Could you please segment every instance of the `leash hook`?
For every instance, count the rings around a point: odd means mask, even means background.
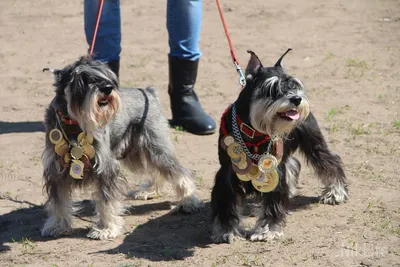
[[[235,66],[238,73],[240,77],[239,78],[239,83],[242,87],[243,89],[246,85],[246,79],[242,69],[241,68],[239,64],[235,61],[234,62]]]
[[[230,37],[223,13],[220,5],[219,0],[216,0],[216,3],[221,20],[230,49],[230,52],[233,62],[240,77],[239,78],[239,84],[244,88],[246,84],[246,81],[245,76],[240,66],[235,53],[232,42],[230,38]]]

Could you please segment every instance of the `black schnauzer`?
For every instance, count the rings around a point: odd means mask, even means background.
[[[235,102],[224,113],[221,119],[219,142],[219,159],[221,167],[216,175],[214,187],[212,191],[212,217],[214,222],[212,239],[214,243],[230,242],[235,238],[247,238],[252,241],[261,241],[273,239],[282,235],[282,229],[288,209],[289,200],[295,193],[301,167],[300,163],[293,155],[298,147],[315,170],[325,187],[321,199],[321,203],[334,204],[345,202],[348,198],[348,194],[346,178],[340,157],[330,151],[315,118],[309,109],[308,100],[304,93],[304,85],[300,80],[285,73],[281,65],[282,58],[292,49],[288,49],[281,57],[273,67],[264,67],[254,52],[248,51],[251,55],[246,71],[246,85]],[[261,207],[255,227],[247,233],[240,225],[241,209],[245,206],[247,197],[254,197]]]

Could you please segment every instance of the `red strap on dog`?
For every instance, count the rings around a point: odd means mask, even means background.
[[[270,136],[259,132],[255,130],[243,122],[239,117],[240,116],[236,116],[236,120],[239,127],[240,131],[250,137],[252,136],[265,137],[260,140],[260,141],[255,143],[249,142],[245,142],[246,147],[254,147],[255,152],[257,153],[258,149],[258,147],[269,140],[270,140]],[[221,117],[221,121],[220,128],[222,132],[223,135],[225,136],[229,134],[227,130],[226,129],[226,115],[230,108],[229,106],[223,113]]]
[[[70,119],[67,115],[64,115],[58,108],[56,111],[59,115],[61,119],[65,124],[70,125],[75,125],[79,124],[78,121]]]

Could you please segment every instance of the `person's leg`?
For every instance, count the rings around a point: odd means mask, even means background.
[[[119,70],[119,63],[121,48],[121,25],[120,4],[120,0],[104,0],[103,7],[93,53],[93,58],[101,61],[107,63],[110,67],[118,76]],[[87,43],[90,47],[91,44],[96,23],[98,8],[99,4],[99,0],[84,0],[84,26]]]
[[[216,125],[214,120],[207,114],[203,110],[196,94],[194,91],[194,86],[196,81],[199,61],[201,54],[199,46],[202,18],[202,0],[167,0],[167,26],[170,50],[169,57],[169,92],[171,103],[172,117],[171,124],[175,126],[180,126],[189,132],[196,134],[210,134],[215,132]]]

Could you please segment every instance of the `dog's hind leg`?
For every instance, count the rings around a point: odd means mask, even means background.
[[[215,179],[215,183],[212,191],[211,200],[213,227],[211,239],[213,243],[230,243],[236,239],[241,239],[245,236],[245,232],[240,225],[240,215],[238,211],[238,206],[242,203],[245,196],[237,181],[239,180],[234,173],[231,167],[221,167],[217,173]]]
[[[190,172],[179,163],[174,152],[172,144],[167,134],[165,135],[166,130],[164,131],[151,132],[146,140],[146,152],[150,169],[153,167],[158,170],[162,178],[171,183],[179,199],[179,203],[173,208],[173,212],[181,211],[187,213],[191,213],[196,211],[203,207],[203,204],[197,195],[195,184],[191,177]]]
[[[124,222],[122,216],[124,209],[122,201],[125,196],[126,180],[119,175],[119,166],[116,160],[111,159],[104,163],[108,168],[103,170],[96,178],[96,187],[93,195],[96,202],[95,210],[96,214],[93,220],[94,224],[89,232],[87,236],[94,239],[112,239],[118,236],[122,231]]]
[[[291,178],[287,177],[287,167],[282,169],[280,173],[280,183],[277,188],[273,191],[262,195],[262,208],[258,211],[260,211],[259,217],[256,223],[249,236],[250,241],[265,241],[280,238],[283,234],[282,230],[284,223],[285,217],[287,213],[289,204],[289,187],[286,181]]]
[[[299,126],[296,132],[300,135],[298,139],[300,143],[300,148],[306,157],[307,161],[312,165],[325,188],[321,197],[321,202],[327,204],[335,204],[345,202],[348,198],[348,194],[347,181],[340,156],[331,152],[328,147],[323,136],[316,120],[311,113],[301,126]]]
[[[49,218],[46,221],[41,231],[41,236],[61,236],[70,234],[72,230],[72,203],[70,198],[71,192],[71,185],[68,181],[70,180],[66,176],[66,170],[63,170],[52,148],[49,148],[44,151],[42,159],[43,161],[44,171],[45,187],[48,195],[48,199],[45,206],[49,214]]]

